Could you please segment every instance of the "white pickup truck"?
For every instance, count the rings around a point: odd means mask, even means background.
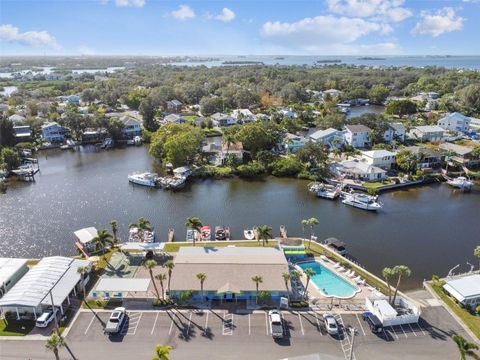
[[[269,313],[270,327],[271,333],[273,338],[283,338],[284,334],[283,327],[283,322],[281,314],[278,310],[270,310]]]
[[[105,327],[104,332],[105,334],[112,335],[119,333],[126,318],[126,309],[123,307],[118,307],[116,308],[115,308],[108,321]]]

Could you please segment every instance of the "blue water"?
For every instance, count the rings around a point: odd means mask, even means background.
[[[353,296],[357,290],[357,288],[346,281],[345,280],[317,262],[313,261],[311,262],[306,262],[297,264],[304,270],[308,268],[312,268],[315,271],[316,275],[312,276],[310,281],[314,283],[326,296],[331,296],[341,298],[348,298]]]

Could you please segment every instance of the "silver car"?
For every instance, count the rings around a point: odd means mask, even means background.
[[[324,322],[325,327],[329,335],[338,335],[339,331],[338,324],[333,315],[328,313],[323,316]]]

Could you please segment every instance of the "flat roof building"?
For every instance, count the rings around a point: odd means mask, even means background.
[[[460,303],[465,306],[473,308],[480,304],[480,274],[472,274],[474,275],[469,275],[459,278],[451,280],[447,280],[445,284],[443,285],[443,289],[453,297]]]
[[[28,270],[27,259],[13,258],[0,258],[0,298],[8,292],[20,279]]]

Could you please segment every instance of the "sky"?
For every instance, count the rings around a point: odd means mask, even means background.
[[[194,0],[177,1],[169,0],[0,0],[0,55],[238,55],[448,55],[480,55],[480,0],[299,0],[216,0],[212,1]]]

